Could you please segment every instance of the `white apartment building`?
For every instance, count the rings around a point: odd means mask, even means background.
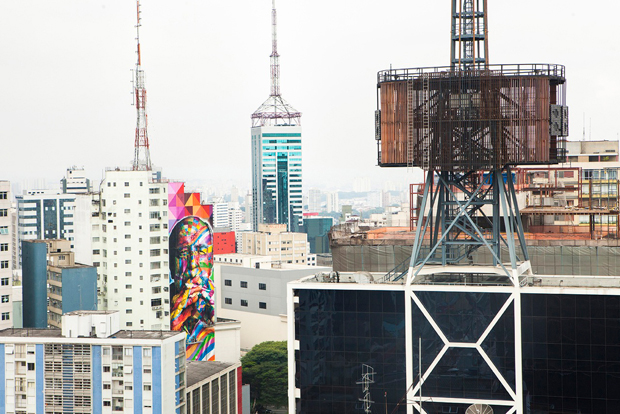
[[[259,232],[246,232],[242,234],[243,240],[241,253],[254,255],[271,256],[274,261],[291,264],[306,264],[308,253],[308,248],[307,235],[304,233],[287,232],[287,228],[286,224],[258,224]]]
[[[12,227],[10,209],[11,211],[11,193],[9,181],[0,181],[0,329],[13,327],[12,281]]]
[[[142,329],[165,330],[170,329],[168,242],[168,181],[154,179],[151,171],[124,171],[117,169],[106,172],[105,177],[101,184],[98,216],[93,218],[91,230],[92,250],[92,263],[98,267],[98,308],[102,310],[119,310],[121,329]]]
[[[111,414],[115,412],[151,414],[185,413],[186,379],[185,348],[185,333],[169,331],[137,331],[119,330],[118,312],[92,311],[76,311],[63,315],[62,329],[5,329],[0,332],[0,412],[28,414],[54,414],[63,412]]]

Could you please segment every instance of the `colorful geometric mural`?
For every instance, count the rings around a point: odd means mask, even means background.
[[[213,267],[213,250],[212,205],[201,205],[199,193],[185,193],[184,183],[169,183],[168,191],[169,225],[170,232],[169,247],[171,322],[171,329],[187,332],[186,360],[215,360],[214,344],[215,298]]]

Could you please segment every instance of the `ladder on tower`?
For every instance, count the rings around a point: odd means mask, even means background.
[[[423,103],[422,107],[423,113],[423,126],[422,133],[423,131],[422,159],[421,168],[427,172],[430,168],[430,94],[430,74],[422,74],[423,88]]]
[[[414,120],[413,97],[413,80],[407,80],[407,160],[407,169],[413,168],[414,164],[414,141],[413,137],[414,129]]]

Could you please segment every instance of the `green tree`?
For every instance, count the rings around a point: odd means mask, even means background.
[[[255,345],[241,360],[243,371],[243,378],[244,382],[250,384],[250,392],[251,398],[255,405],[282,407],[287,405],[288,372],[287,353],[287,345],[286,341],[268,341]]]

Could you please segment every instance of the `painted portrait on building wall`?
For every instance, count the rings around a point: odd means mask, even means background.
[[[213,269],[213,233],[211,223],[213,206],[200,204],[198,195],[194,193],[186,194],[182,184],[172,182],[169,186],[170,235],[169,240],[170,292],[170,306],[171,330],[187,332],[186,347],[186,359],[191,360],[214,360],[215,293]]]

